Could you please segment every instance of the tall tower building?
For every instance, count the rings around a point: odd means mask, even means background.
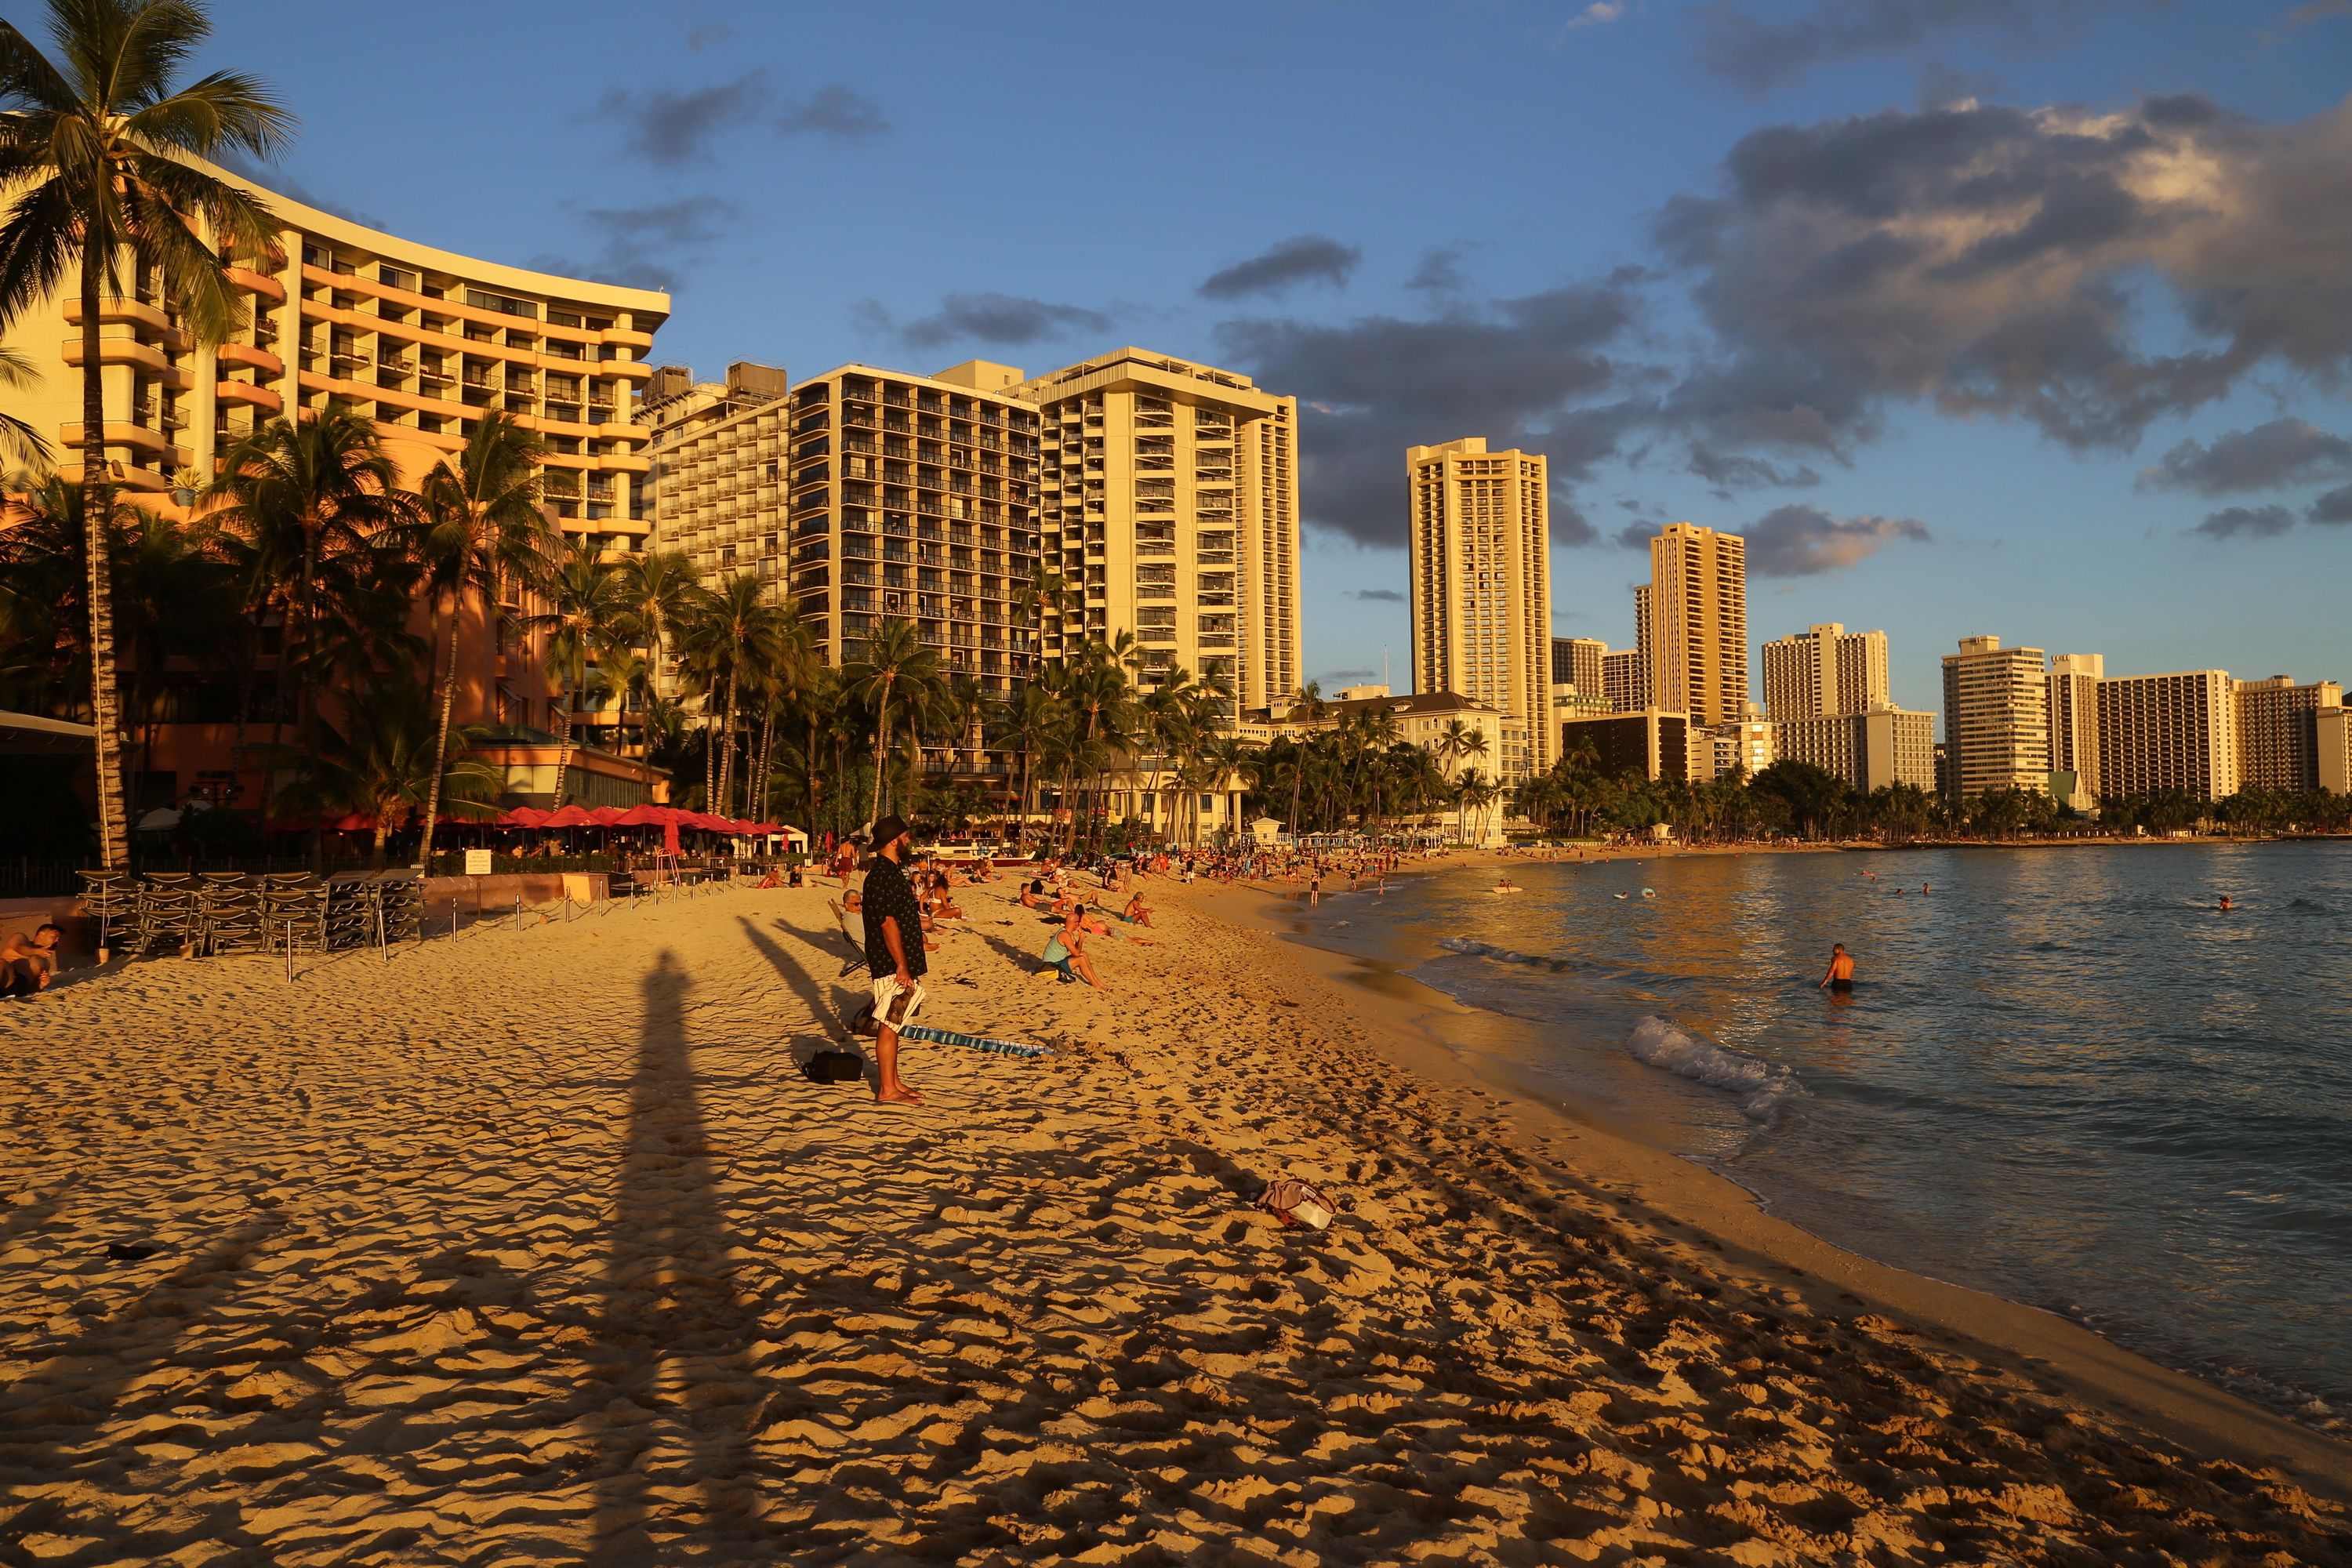
[[[1892,706],[1887,638],[1882,630],[1848,634],[1841,623],[1814,624],[1806,632],[1766,642],[1761,648],[1766,712],[1772,721],[1784,723],[1822,716],[1853,713]]]
[[[1547,458],[1539,454],[1488,450],[1485,438],[1473,437],[1407,450],[1411,506],[1411,612],[1415,685],[1420,693],[1454,692],[1526,722],[1528,738],[1522,755],[1504,754],[1496,763],[1499,776],[1513,780],[1548,770],[1559,746],[1550,698],[1550,612]]]
[[[1296,399],[1261,392],[1247,376],[1130,347],[1003,387],[1039,409],[1043,462],[1037,505],[1045,565],[1067,580],[1070,596],[1043,634],[1049,657],[1086,639],[1132,633],[1141,652],[1140,679],[1150,685],[1173,667],[1226,676],[1239,708],[1277,707],[1298,689],[1303,678]]]
[[[1611,650],[1604,655],[1602,695],[1612,709],[1619,712],[1638,711],[1650,706],[1651,686],[1645,652],[1638,649]]]
[[[661,451],[659,542],[688,552],[709,583],[754,570],[796,607],[827,665],[853,663],[870,631],[886,618],[911,622],[949,671],[973,675],[991,694],[1004,694],[1033,656],[1032,632],[1014,606],[1039,558],[1034,508],[1037,415],[1032,406],[1001,390],[1018,372],[974,361],[929,377],[850,364],[803,383],[787,396],[735,406],[684,405],[666,426]]]
[[[2338,683],[2325,681],[2298,686],[2286,675],[2258,680],[2242,680],[2233,683],[2240,788],[2257,787],[2284,793],[2320,789],[2317,717],[2320,710],[2342,707],[2342,689]]]
[[[2053,773],[2072,773],[2074,785],[2065,803],[2078,812],[2095,809],[2103,791],[2099,763],[2097,688],[2105,674],[2103,655],[2053,655],[2047,681]]]
[[[1596,638],[1552,638],[1552,683],[1572,685],[1579,696],[1598,700],[1604,695],[1603,662],[1608,651],[1605,642]]]
[[[1637,621],[1650,630],[1650,672],[1654,707],[1687,714],[1695,725],[1708,727],[1742,719],[1750,700],[1743,537],[1679,521],[1667,526],[1651,542],[1652,574],[1646,615],[1641,615],[1637,593]]]
[[[2051,769],[2049,693],[2042,650],[2029,647],[2002,648],[1998,637],[1983,636],[1961,638],[1958,652],[1942,659],[1946,738],[1945,789],[1957,801],[2000,788],[2047,789]]]
[[[2112,796],[2143,795],[2177,788],[2204,801],[2219,801],[2238,790],[2238,753],[2232,682],[2225,670],[2210,670],[2104,679],[2097,687],[2099,771],[2103,794]]]

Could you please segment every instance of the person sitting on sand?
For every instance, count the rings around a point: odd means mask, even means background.
[[[1068,984],[1079,979],[1096,989],[1103,988],[1085,948],[1085,932],[1081,909],[1074,906],[1066,919],[1063,927],[1050,938],[1042,958],[1047,971],[1057,973],[1062,983]]]
[[[1825,989],[1835,994],[1851,994],[1853,989],[1855,967],[1854,961],[1842,943],[1835,943],[1827,972],[1817,989]]]
[[[1024,885],[1017,901],[1023,908],[1036,910],[1045,907],[1047,897],[1046,887],[1043,878],[1034,879]]]
[[[1123,910],[1123,918],[1129,922],[1148,927],[1152,925],[1151,911],[1145,902],[1142,893],[1139,889],[1133,895]]]
[[[782,878],[779,868],[772,864],[754,886],[756,890],[776,889],[782,886]]]
[[[62,933],[58,925],[44,921],[28,936],[21,932],[12,932],[0,942],[0,997],[29,996],[47,987],[58,970],[56,951]]]

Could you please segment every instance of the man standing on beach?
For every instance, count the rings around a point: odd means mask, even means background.
[[[903,819],[888,815],[875,825],[871,843],[876,857],[867,872],[861,900],[866,955],[872,984],[872,1000],[866,1015],[875,1028],[877,1068],[877,1102],[922,1104],[921,1097],[902,1082],[898,1072],[898,1027],[910,1021],[925,999],[920,979],[928,968],[920,910],[901,863],[911,846],[911,831]]]

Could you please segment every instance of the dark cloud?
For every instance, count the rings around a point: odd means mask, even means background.
[[[532,268],[633,287],[668,289],[683,262],[699,249],[728,236],[740,212],[733,203],[714,195],[690,195],[670,201],[634,206],[575,208],[595,242],[593,248],[575,254],[543,254],[530,259]]]
[[[2273,537],[2294,527],[2294,514],[2284,505],[2273,504],[2255,508],[2233,507],[2213,512],[2193,529],[2192,532],[2219,540],[2226,540],[2241,536],[2258,538]]]
[[[1613,543],[1622,548],[1637,549],[1647,552],[1653,540],[1660,531],[1654,523],[1637,521],[1622,525],[1611,538]]]
[[[1963,106],[1974,100],[1990,98],[1998,91],[1998,79],[1988,73],[1965,71],[1940,61],[1931,61],[1920,68],[1915,101],[1922,110]]]
[[[1356,591],[1350,597],[1362,602],[1394,603],[1404,603],[1405,594],[1394,589],[1365,589]]]
[[[1327,671],[1320,678],[1320,681],[1335,688],[1370,681],[1378,672],[1367,669],[1341,669]]]
[[[1801,10],[1793,5],[1759,5],[1745,0],[1716,0],[1689,14],[1696,58],[1703,68],[1755,92],[1769,89],[1820,66],[1869,54],[1912,48],[1944,34],[1969,30],[1990,34],[2013,47],[2052,43],[2093,15],[2128,5],[2155,10],[2169,0],[1816,0]]]
[[[2298,418],[2282,417],[2249,429],[2227,433],[2208,445],[2186,438],[2166,452],[2159,463],[2140,472],[2137,489],[2187,489],[2205,497],[2219,497],[2352,475],[2352,443]]]
[[[870,100],[841,84],[829,84],[786,106],[774,123],[778,131],[786,135],[819,135],[836,142],[869,140],[889,132],[891,123]]]
[[[616,119],[624,128],[624,151],[657,165],[676,167],[708,157],[719,136],[764,118],[775,99],[763,73],[756,69],[727,81],[685,89],[657,88],[638,91],[616,88],[609,90],[598,100],[597,114]]]
[[[2281,42],[2293,33],[2320,21],[2335,18],[2352,18],[2352,0],[2310,0],[2286,12],[2260,35],[2264,43],[2274,44]]]
[[[2323,493],[2312,502],[2306,513],[2308,520],[2315,524],[2338,525],[2352,523],[2352,484]]]
[[[1844,570],[1895,541],[1928,542],[1933,537],[1925,524],[1914,519],[1864,515],[1840,520],[1818,506],[1801,504],[1775,508],[1744,530],[1749,570],[1760,577],[1786,577],[1810,575]]]
[[[1587,525],[1569,500],[1572,484],[1614,451],[1620,434],[1639,417],[1632,374],[1607,353],[1628,331],[1637,310],[1633,277],[1622,276],[1416,319],[1376,314],[1337,324],[1262,318],[1228,321],[1217,329],[1225,353],[1264,384],[1298,396],[1301,404],[1301,494],[1308,521],[1370,545],[1396,548],[1407,539],[1404,448],[1482,435],[1494,446],[1543,451],[1550,458],[1555,536],[1570,541]]]
[[[1715,342],[1660,411],[1666,426],[1721,454],[1753,448],[1841,460],[1879,433],[1890,404],[1925,399],[1948,415],[2021,417],[2076,450],[2132,446],[2155,418],[2183,414],[2225,395],[2258,366],[2279,367],[2335,386],[2352,370],[2352,102],[2301,122],[2268,126],[2231,117],[2202,99],[2172,97],[2116,112],[1966,106],[1767,127],[1743,137],[1727,155],[1719,194],[1669,201],[1654,230],[1662,250],[1688,276]]]
[[[1322,235],[1306,234],[1279,241],[1262,253],[1213,273],[1196,290],[1202,298],[1223,300],[1258,295],[1279,294],[1303,282],[1319,282],[1335,289],[1344,288],[1361,258],[1360,249]]]
[[[994,292],[948,294],[935,311],[899,325],[879,303],[866,300],[854,309],[854,319],[863,331],[897,334],[909,349],[927,352],[956,342],[977,342],[999,347],[1016,347],[1065,337],[1077,331],[1106,333],[1112,326],[1111,317],[1089,309]]]
[[[1822,476],[1810,465],[1783,466],[1752,455],[1721,452],[1701,444],[1691,447],[1686,465],[1688,471],[1708,483],[1719,498],[1727,499],[1732,489],[1766,487],[1801,488],[1820,485]]]
[[[1590,546],[1599,542],[1600,531],[1578,503],[1565,495],[1556,484],[1549,498],[1549,534],[1552,544],[1580,547]]]
[[[1405,282],[1405,287],[1412,289],[1443,294],[1459,293],[1467,281],[1461,266],[1463,257],[1468,247],[1459,241],[1431,247],[1424,252],[1414,272]]]

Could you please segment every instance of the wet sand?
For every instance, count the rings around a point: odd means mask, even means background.
[[[822,890],[741,891],[310,963],[292,985],[271,960],[148,961],[0,1013],[0,1562],[344,1563],[604,1562],[1330,1563],[2326,1563],[2347,1560],[2345,1451],[2248,1409],[2200,1423],[1961,1327],[1835,1260],[1790,1261],[1710,1194],[1675,1187],[1611,1141],[1414,1049],[1408,998],[1342,983],[1328,960],[1252,931],[1235,897],[1153,884],[1158,945],[1093,939],[1107,993],[1029,976],[1048,930],[1003,884],[961,894],[974,918],[934,953],[929,1022],[1055,1046],[1039,1063],[918,1044],[906,1067],[929,1105],[893,1110],[793,1071],[857,995]],[[1249,1201],[1278,1174],[1321,1180],[1353,1206],[1325,1234],[1284,1230]],[[158,1246],[145,1261],[110,1260],[109,1242]]]

